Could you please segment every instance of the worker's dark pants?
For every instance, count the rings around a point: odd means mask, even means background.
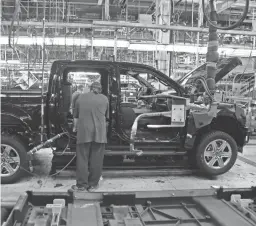
[[[98,183],[100,179],[102,173],[104,154],[105,148],[105,144],[100,143],[90,142],[91,143],[87,143],[77,144],[77,151],[76,149],[77,155],[77,163],[76,170],[77,186],[85,186],[83,187],[92,186],[96,186]]]

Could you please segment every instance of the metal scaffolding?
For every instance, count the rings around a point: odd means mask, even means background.
[[[202,13],[197,13],[200,6],[193,1],[190,4],[186,1],[173,5],[172,24],[154,24],[160,17],[164,17],[161,12],[156,12],[156,2],[149,6],[144,5],[139,1],[126,1],[126,4],[122,5],[115,3],[110,4],[110,1],[101,1],[105,4],[98,4],[87,1],[77,3],[60,0],[47,0],[45,7],[45,34],[47,43],[45,47],[46,65],[57,59],[68,59],[72,60],[83,59],[101,59],[103,54],[107,60],[110,55],[115,55],[117,61],[129,61],[152,65],[152,66],[157,67],[155,62],[156,56],[155,50],[151,49],[144,51],[119,46],[119,42],[127,42],[127,46],[133,44],[152,44],[159,47],[162,43],[156,42],[157,33],[164,31],[172,30],[172,41],[173,45],[181,45],[194,46],[197,52],[193,53],[187,53],[187,55],[195,64],[199,64],[202,53],[198,51],[199,47],[205,45],[208,40],[203,38],[208,32],[208,28],[203,28]],[[1,60],[6,62],[10,61],[17,60],[21,63],[29,63],[31,69],[42,60],[42,37],[43,31],[42,26],[43,12],[43,0],[32,1],[30,0],[20,0],[20,11],[18,20],[14,22],[14,31],[12,35],[12,43],[17,48],[11,48],[6,44],[1,44]],[[11,20],[15,6],[13,1],[2,0],[3,20],[1,24],[2,32],[2,40],[8,36],[10,30]],[[247,49],[249,51],[255,47],[255,41],[250,43],[256,37],[256,32],[251,31],[233,30],[228,31],[218,31],[224,35],[247,35],[249,42],[240,44],[240,48]],[[173,54],[172,59],[172,72],[181,74],[190,69],[190,64],[186,64],[187,68],[179,67],[179,54],[172,49]],[[27,43],[17,45],[24,37],[29,38]],[[98,14],[89,13],[87,8],[97,9]],[[63,42],[55,43],[55,37],[62,38]],[[224,39],[223,48],[231,47],[232,43],[226,44]],[[149,23],[143,23],[143,14],[149,21]],[[106,45],[105,39],[113,42],[111,44]],[[115,13],[110,14],[109,8]],[[188,22],[189,18],[193,21],[189,24]],[[135,11],[137,12],[136,17],[133,16]],[[100,39],[104,41],[99,44]],[[238,49],[239,45],[234,46]],[[194,62],[194,55],[196,58]]]

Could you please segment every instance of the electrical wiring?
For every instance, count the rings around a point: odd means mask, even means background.
[[[205,0],[202,0],[202,7],[203,13],[208,23],[213,27],[217,29],[224,30],[229,30],[234,29],[241,25],[241,23],[245,20],[248,13],[249,8],[249,4],[250,0],[246,0],[245,6],[243,12],[242,16],[241,17],[237,22],[230,26],[226,27],[217,26],[216,24],[212,22],[210,18],[208,16],[206,12],[205,4]],[[212,1],[214,0],[209,0]]]
[[[37,32],[35,28],[33,28],[32,33],[32,39],[33,37],[33,33],[35,38],[35,42],[33,42],[33,43],[32,47],[33,45],[33,50],[35,50],[35,57],[34,57],[32,66],[33,66],[37,63],[38,57],[38,52],[37,37]]]
[[[203,86],[203,88],[204,88],[206,93],[209,97],[212,103],[214,101],[214,97],[212,96],[211,92],[208,87],[207,82],[205,77],[201,76],[197,78],[196,81],[196,82],[200,82]]]
[[[246,0],[246,4],[244,8],[243,13],[240,19],[234,24],[230,26],[226,27],[221,27],[216,25],[215,22],[211,21],[211,20],[208,16],[206,12],[205,5],[205,0],[202,0],[202,7],[203,13],[206,18],[207,21],[210,25],[211,26],[216,29],[225,30],[230,30],[236,28],[243,22],[247,15],[249,7],[249,1],[251,0]],[[198,81],[201,82],[204,88],[206,93],[213,102],[214,100],[212,96],[211,92],[208,86],[205,78],[203,77],[198,78]],[[210,4],[213,4],[213,0],[210,0]],[[216,14],[216,10],[210,13],[214,13],[213,12]],[[214,10],[214,7],[213,9],[211,5],[212,10]],[[209,31],[210,33],[210,30]]]
[[[187,21],[187,0],[185,2],[185,13],[184,11],[185,17],[185,25]],[[186,33],[184,33],[184,46],[186,43]]]
[[[14,26],[14,22],[16,19],[18,15],[20,8],[20,0],[16,0],[15,3],[15,7],[12,19],[10,28],[9,33],[8,41],[9,45],[9,47],[13,48],[11,44],[11,40],[12,32],[14,32],[13,28]]]

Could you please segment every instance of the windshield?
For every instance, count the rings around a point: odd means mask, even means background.
[[[143,81],[146,85],[146,86],[150,86],[157,90],[168,90],[168,85],[164,82],[155,77],[152,73],[140,73],[135,77],[139,80]]]
[[[153,73],[149,73],[145,72],[146,71],[141,72],[138,70],[133,70],[131,71],[126,71],[125,73],[126,75],[131,77],[135,79],[142,85],[147,87],[152,88],[156,90],[166,90],[168,89],[168,85],[164,82],[160,80],[155,76],[154,77]]]

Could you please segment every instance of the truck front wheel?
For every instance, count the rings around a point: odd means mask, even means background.
[[[2,134],[1,137],[1,183],[4,184],[8,184],[13,183],[19,180],[23,175],[25,171],[23,170],[28,168],[27,155],[27,151],[25,145],[20,141],[18,137],[12,135],[8,135]]]
[[[224,132],[220,131],[213,131],[203,136],[200,141],[196,149],[196,161],[198,166],[202,173],[210,176],[214,176],[226,173],[228,171],[233,167],[237,158],[237,152],[238,148],[236,143],[234,139],[228,134]]]

